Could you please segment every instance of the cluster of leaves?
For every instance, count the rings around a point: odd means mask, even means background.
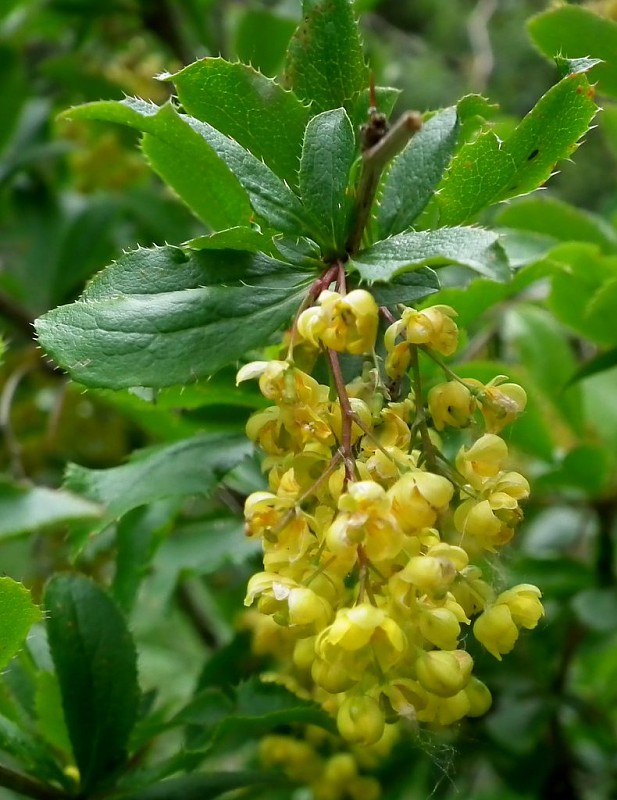
[[[16,36],[5,45],[8,93],[2,175],[10,190],[9,219],[15,224],[2,248],[19,256],[15,273],[1,286],[33,314],[70,300],[93,269],[136,241],[141,242],[92,279],[77,300],[46,313],[36,321],[40,344],[82,388],[69,386],[68,420],[94,416],[87,433],[99,450],[71,444],[67,455],[87,466],[69,465],[61,490],[7,480],[0,486],[1,532],[4,539],[47,529],[43,558],[57,571],[40,595],[46,624],[36,625],[25,649],[14,658],[40,611],[20,584],[6,577],[0,585],[2,632],[0,698],[1,785],[32,797],[204,798],[245,786],[252,797],[290,796],[280,777],[254,768],[246,740],[271,729],[330,724],[316,707],[253,677],[263,667],[234,623],[254,553],[242,536],[237,504],[263,480],[242,430],[247,415],[264,401],[253,389],[232,387],[236,362],[274,343],[313,282],[333,259],[345,257],[351,282],[369,284],[381,304],[443,302],[455,307],[472,336],[456,367],[459,375],[485,380],[500,370],[525,385],[531,402],[510,438],[535,478],[527,534],[509,569],[521,580],[540,584],[548,597],[549,624],[491,685],[504,687],[495,711],[467,737],[461,736],[459,782],[481,765],[504,797],[543,796],[558,778],[571,796],[586,796],[581,776],[595,774],[594,797],[609,797],[614,785],[616,596],[614,548],[617,417],[614,401],[617,337],[611,315],[617,292],[617,232],[611,222],[548,196],[524,198],[497,210],[495,204],[530,192],[549,178],[557,161],[569,158],[597,111],[589,69],[606,106],[601,123],[609,143],[617,140],[615,24],[575,5],[543,12],[530,21],[531,39],[549,58],[558,55],[560,78],[518,125],[485,122],[496,110],[474,94],[424,118],[424,126],[384,170],[367,236],[355,247],[357,185],[362,171],[358,131],[369,110],[369,75],[350,1],[304,0],[303,22],[291,40],[281,82],[264,77],[277,71],[294,24],[279,11],[248,7],[234,23],[235,51],[254,67],[213,57],[179,69],[190,47],[191,21],[215,10],[215,2],[181,2],[172,51],[154,45],[151,52],[179,67],[149,97],[89,103],[65,112],[80,140],[89,135],[83,121],[114,122],[139,132],[146,161],[197,218],[197,223],[131,160],[121,138],[116,141],[129,181],[92,195],[57,189],[61,171],[44,131],[51,107],[27,98]],[[58,103],[120,94],[110,74],[79,74],[66,52],[45,65],[45,74],[66,81]],[[406,748],[387,766],[387,796],[434,788],[431,762],[418,751],[412,777]],[[48,408],[51,375],[30,388],[41,408]],[[27,453],[28,475],[45,482],[49,465]],[[20,379],[3,389],[2,424],[13,438],[6,414]],[[41,27],[65,21],[70,5],[46,10]],[[398,92],[377,88],[379,110],[390,113]],[[146,21],[145,3],[128,3],[138,32]],[[156,443],[117,465],[133,443]],[[219,772],[228,757],[246,766],[247,771]],[[92,164],[111,157],[97,149],[86,174],[92,188]],[[19,467],[21,448],[9,440],[7,453]],[[81,51],[93,56],[92,40],[82,31]],[[218,42],[208,28],[201,40],[215,50]],[[90,4],[89,24],[97,25],[97,4]],[[28,322],[7,304],[10,319]],[[39,281],[42,252],[49,267]],[[203,667],[203,644],[212,653]]]

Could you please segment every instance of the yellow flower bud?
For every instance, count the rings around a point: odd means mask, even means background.
[[[418,680],[427,691],[440,697],[452,697],[463,689],[468,683],[473,665],[473,660],[466,651],[460,650],[445,651],[436,650],[422,653],[416,661],[416,671]]]
[[[350,673],[345,664],[341,661],[331,663],[319,658],[315,658],[311,666],[311,675],[316,685],[322,688],[327,692],[332,694],[336,694],[347,691],[356,684],[357,680],[355,676]]]
[[[453,564],[449,559],[429,556],[415,556],[410,558],[402,572],[402,577],[407,581],[414,584],[421,592],[431,594],[445,591],[455,578],[456,570]]]
[[[408,342],[400,342],[394,346],[390,352],[388,352],[384,363],[384,369],[388,377],[392,380],[398,380],[404,376],[409,368],[411,359],[411,355]]]
[[[462,447],[456,458],[456,466],[459,472],[476,488],[481,488],[485,479],[497,476],[502,468],[508,456],[508,450],[505,441],[496,435],[488,433],[482,436],[469,448]]]
[[[504,604],[489,606],[476,620],[473,627],[473,633],[476,639],[484,646],[486,650],[499,660],[502,660],[501,656],[510,652],[513,648],[518,638],[519,632],[508,606]]]
[[[381,738],[385,727],[385,717],[376,700],[369,696],[352,696],[345,699],[339,710],[337,717],[337,724],[339,732],[344,739],[351,743],[365,745],[373,744]]]
[[[419,618],[419,629],[422,635],[429,642],[433,645],[443,650],[455,650],[457,646],[460,633],[460,625],[455,613],[451,610],[444,607],[424,608]]]
[[[488,687],[473,675],[464,690],[469,701],[469,709],[466,716],[473,717],[483,716],[488,711],[492,704],[492,697]]]
[[[476,406],[476,401],[469,388],[457,381],[450,381],[433,387],[428,394],[428,405],[434,426],[439,432],[446,427],[462,428],[466,427],[471,423]]]
[[[423,528],[430,527],[435,523],[438,513],[446,508],[453,495],[453,486],[445,477],[420,470],[405,473],[388,491],[388,496],[392,504],[392,511],[402,529],[407,533],[412,533]]]
[[[351,753],[346,753],[340,752],[330,757],[326,762],[321,780],[336,785],[343,788],[352,780],[357,776],[358,771],[356,762]]]

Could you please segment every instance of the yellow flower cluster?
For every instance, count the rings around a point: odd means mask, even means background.
[[[238,381],[258,378],[261,392],[273,405],[253,415],[246,426],[249,437],[264,451],[269,488],[250,495],[245,504],[246,534],[262,540],[264,571],[251,577],[245,602],[260,613],[253,615],[257,646],[281,656],[281,680],[299,694],[313,697],[336,718],[340,734],[347,742],[366,746],[380,741],[387,724],[407,720],[443,725],[485,713],[491,703],[490,691],[472,674],[473,661],[464,644],[467,629],[498,660],[512,649],[522,628],[535,628],[543,612],[538,588],[523,584],[498,593],[472,560],[495,551],[510,540],[523,515],[519,504],[530,491],[524,476],[507,469],[508,449],[498,432],[526,406],[524,389],[500,376],[487,385],[459,379],[444,365],[448,380],[432,389],[426,398],[417,378],[408,397],[396,397],[396,384],[420,353],[451,355],[456,349],[458,332],[453,309],[438,305],[419,311],[406,307],[384,334],[386,386],[375,351],[379,310],[371,294],[361,289],[344,294],[329,289],[320,293],[315,305],[300,312],[291,336],[322,349],[332,373],[332,386],[322,384],[287,360],[248,363],[238,372]],[[438,430],[480,425],[484,421],[474,441],[460,448],[451,464],[440,451]],[[355,380],[344,384],[339,355],[373,353],[374,364]]]

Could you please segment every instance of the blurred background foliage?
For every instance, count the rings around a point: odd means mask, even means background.
[[[617,602],[615,540],[617,521],[617,201],[617,119],[609,77],[597,88],[604,111],[583,147],[543,193],[500,207],[495,222],[504,229],[533,231],[551,245],[506,287],[480,279],[465,289],[444,289],[438,299],[456,307],[470,337],[456,367],[460,375],[485,379],[502,371],[527,387],[530,408],[510,434],[521,470],[534,482],[525,525],[502,567],[517,581],[536,583],[545,591],[547,621],[501,664],[482,658],[479,673],[495,693],[494,709],[483,720],[470,722],[446,735],[424,731],[375,770],[390,800],[467,797],[471,800],[551,798],[602,800],[617,796]],[[69,382],[43,360],[32,338],[31,321],[43,311],[75,298],[88,278],[131,246],[184,242],[204,230],[148,169],[132,132],[100,125],[55,122],[56,113],[72,104],[127,94],[164,102],[169,85],[153,78],[208,54],[239,58],[274,76],[301,11],[297,0],[5,0],[0,5],[0,327],[5,344],[0,407],[2,469],[6,480],[58,488],[68,461],[93,470],[118,466],[138,447],[172,442],[201,430],[239,430],[261,399],[249,390],[231,392],[232,376],[226,373],[182,393],[166,390],[154,405],[132,392],[87,391]],[[138,646],[142,689],[156,691],[161,717],[187,700],[196,686],[219,686],[250,674],[255,665],[236,627],[246,579],[258,562],[253,548],[243,541],[239,517],[231,513],[258,478],[258,466],[249,461],[210,499],[165,500],[131,511],[119,525],[99,526],[62,515],[41,521],[41,531],[7,518],[7,493],[0,491],[0,550],[4,572],[34,588],[37,598],[48,575],[73,563],[108,586],[129,618]],[[497,129],[509,130],[556,79],[549,46],[537,23],[527,30],[527,19],[548,10],[545,0],[358,0],[367,52],[378,82],[403,89],[397,110],[437,108],[475,91],[500,105],[492,120]],[[47,663],[36,635],[4,678],[0,706],[26,690],[28,672]],[[39,735],[60,747],[63,738],[50,713],[39,717]],[[615,2],[561,5],[589,9],[606,20],[617,19]],[[178,742],[169,732],[155,745],[160,754],[172,753]],[[606,56],[581,38],[582,52],[565,52],[569,57]],[[234,764],[231,747],[212,754],[210,762]],[[568,28],[556,19],[551,36],[567,43]],[[249,796],[275,797],[272,786]],[[69,487],[80,491],[78,468]]]

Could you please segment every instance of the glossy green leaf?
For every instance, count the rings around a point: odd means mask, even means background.
[[[234,770],[230,771],[205,773],[197,772],[186,776],[171,778],[135,792],[121,795],[121,800],[211,800],[231,791],[261,784],[274,786],[287,781],[278,774],[270,774],[266,772],[245,772]]]
[[[62,700],[57,675],[41,669],[36,676],[36,695],[35,700],[36,706],[37,728],[46,741],[56,750],[68,755],[72,753],[72,749],[62,707]]]
[[[430,200],[454,151],[458,135],[459,123],[456,107],[450,107],[432,116],[413,137],[402,152],[394,159],[384,182],[376,214],[378,238],[381,239],[408,229]]]
[[[180,102],[188,114],[212,126],[241,145],[268,165],[272,171],[291,185],[296,184],[304,130],[310,117],[309,108],[302,104],[292,92],[284,90],[280,85],[258,72],[251,66],[237,62],[231,63],[221,58],[205,58],[168,77],[175,85]]]
[[[400,303],[407,304],[414,304],[438,291],[440,287],[438,276],[435,271],[428,267],[401,274],[386,284],[375,283],[371,289],[371,293],[379,306],[392,306]]]
[[[617,97],[617,64],[615,60],[617,49],[617,22],[602,16],[592,10],[572,5],[565,5],[560,7],[550,9],[531,18],[528,23],[528,30],[533,41],[543,54],[550,58],[557,56],[576,58],[583,56],[591,56],[604,61],[594,69],[594,79],[598,81],[598,88],[601,93]]]
[[[617,326],[615,326],[615,313],[617,309],[617,275],[602,284],[592,296],[586,308],[586,314],[588,318],[596,320],[605,320],[610,326],[611,322],[613,327],[610,343],[617,344]]]
[[[8,577],[0,577],[0,629],[2,633],[0,641],[0,670],[5,668],[8,663],[22,646],[32,625],[41,619],[40,608],[33,603],[28,588]]]
[[[182,249],[199,250],[222,250],[227,249],[243,251],[254,253],[261,252],[272,255],[274,251],[274,247],[271,236],[266,235],[256,228],[239,226],[197,237],[182,243]]]
[[[152,167],[198,217],[214,229],[224,229],[241,224],[248,225],[251,217],[251,207],[246,193],[237,179],[208,142],[179,116],[170,104],[161,107],[135,98],[128,98],[122,102],[106,101],[91,103],[74,108],[64,113],[64,118],[108,121],[128,126],[147,134],[143,142],[143,149]]]
[[[94,119],[119,123],[136,129],[146,134],[142,146],[153,167],[200,217],[217,229],[249,224],[251,215],[246,206],[246,191],[254,211],[273,227],[283,232],[297,234],[302,231],[304,214],[299,200],[289,187],[262,162],[243,147],[208,124],[189,116],[178,114],[170,103],[160,107],[137,98],[128,98],[121,102],[99,102],[78,107],[65,114],[72,119]],[[217,224],[210,222],[212,204],[226,210],[223,224],[217,211]]]
[[[593,91],[585,74],[573,74],[563,79],[546,93],[517,127],[512,135],[502,142],[492,130],[483,133],[460,149],[444,178],[437,199],[441,214],[441,224],[454,225],[468,221],[484,208],[509,198],[533,191],[549,178],[559,160],[570,157],[577,147],[577,143],[587,130],[597,110],[593,97]]]
[[[303,20],[289,43],[285,72],[285,82],[301,99],[311,104],[311,109],[314,114],[344,106],[359,92],[368,86],[368,70],[363,56],[362,45],[354,13],[352,0],[303,0]]]
[[[130,252],[97,276],[74,304],[58,307],[37,320],[35,325],[41,345],[77,381],[93,386],[117,389],[137,385],[158,387],[187,383],[205,376],[242,357],[246,350],[266,344],[271,334],[288,321],[299,304],[312,277],[266,256],[230,251],[203,251],[186,254],[176,247],[166,247]]]
[[[336,253],[343,247],[347,237],[347,223],[350,205],[346,192],[350,179],[350,171],[355,159],[355,135],[350,121],[343,107],[314,116],[306,128],[301,156],[299,178],[300,193],[304,206],[313,219],[320,244],[326,249]]]
[[[252,445],[243,436],[220,433],[209,434],[205,433],[166,446],[149,448],[134,453],[129,463],[120,466],[102,470],[90,469],[73,464],[68,467],[65,482],[66,486],[90,499],[94,499],[106,507],[110,516],[118,517],[132,509],[164,498],[191,495],[207,495],[215,488],[221,477],[246,457],[252,450]]]
[[[101,507],[65,491],[55,490],[42,487],[21,486],[0,481],[0,538],[8,537],[33,532],[40,529],[87,519],[96,519],[102,515]]]
[[[107,786],[126,761],[129,736],[136,720],[139,696],[135,648],[125,622],[117,607],[99,586],[89,579],[77,574],[56,574],[46,586],[44,601],[48,616],[47,623],[49,643],[60,686],[64,713],[75,757],[80,773],[81,790],[88,794],[96,787]]]
[[[442,266],[448,264],[459,264],[470,268],[482,274],[498,280],[506,280],[510,274],[508,266],[498,245],[498,234],[479,228],[454,227],[427,231],[404,233],[383,240],[353,256],[349,264],[360,273],[362,278],[370,283],[377,281],[388,281],[402,272],[426,266]]]

